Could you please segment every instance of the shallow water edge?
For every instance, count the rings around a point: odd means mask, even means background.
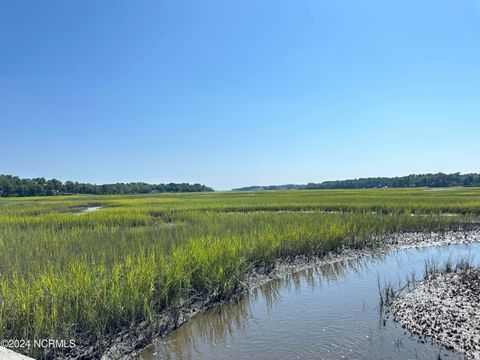
[[[293,273],[314,267],[330,264],[344,260],[352,259],[379,254],[385,254],[392,250],[442,245],[463,244],[480,241],[480,229],[476,228],[470,230],[460,231],[405,233],[392,234],[379,238],[375,242],[379,246],[372,248],[354,249],[346,248],[334,253],[329,253],[325,256],[315,257],[299,256],[292,259],[277,259],[274,269],[266,274],[263,269],[254,270],[244,281],[246,286],[244,290],[223,301],[208,299],[204,301],[193,301],[182,308],[175,311],[169,310],[157,315],[155,322],[156,328],[154,329],[146,322],[134,325],[118,334],[114,339],[106,340],[103,345],[106,350],[102,355],[102,359],[128,359],[139,354],[143,348],[148,347],[155,338],[163,337],[177,328],[193,316],[205,310],[241,297],[247,292],[271,280],[281,278]],[[94,356],[93,347],[82,352],[81,356]],[[77,353],[74,357],[81,355]]]

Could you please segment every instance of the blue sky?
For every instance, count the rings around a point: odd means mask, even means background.
[[[26,177],[43,177],[99,183],[136,181],[159,182],[199,182],[221,189],[257,184],[303,183],[354,177],[403,175],[428,172],[480,172],[480,0],[372,1],[345,0],[283,1],[157,1],[42,1],[0,0],[0,172]]]

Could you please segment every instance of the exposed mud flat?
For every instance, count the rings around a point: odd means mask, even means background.
[[[116,359],[129,359],[136,355],[156,338],[165,336],[189,319],[200,312],[239,297],[249,290],[259,286],[273,279],[285,277],[286,275],[310,268],[355,258],[389,252],[390,250],[418,247],[471,243],[480,241],[480,229],[475,229],[460,231],[410,233],[401,233],[374,237],[364,244],[359,244],[360,248],[345,247],[334,252],[330,252],[320,256],[299,256],[277,260],[273,269],[258,268],[253,270],[246,278],[242,280],[243,290],[227,298],[215,297],[201,301],[193,299],[181,308],[165,311],[157,315],[152,323],[145,322],[132,324],[131,326],[115,336],[105,340],[100,344],[82,344],[78,341],[78,346],[67,358],[73,359],[96,358],[101,358],[105,360]]]
[[[390,306],[395,320],[415,334],[429,340],[433,340],[442,344],[447,347],[463,353],[470,359],[480,359],[480,269],[470,269],[444,273],[437,273],[429,276],[423,281],[416,284],[413,290],[399,297],[394,298]]]

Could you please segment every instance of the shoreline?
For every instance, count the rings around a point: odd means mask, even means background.
[[[412,248],[447,245],[472,243],[480,241],[480,230],[477,226],[470,229],[449,231],[398,233],[373,237],[363,248],[343,248],[317,256],[298,256],[291,258],[277,259],[273,268],[269,271],[263,268],[257,268],[250,272],[242,281],[243,289],[226,299],[219,300],[214,298],[203,300],[192,300],[187,304],[177,309],[166,310],[156,315],[154,321],[150,324],[146,321],[134,324],[119,333],[104,340],[100,346],[81,345],[68,354],[67,359],[101,358],[103,360],[130,359],[152,344],[153,340],[159,337],[164,337],[197,314],[208,309],[239,298],[253,289],[273,280],[310,268],[346,260],[387,253],[391,251]],[[56,359],[66,358],[62,356]]]

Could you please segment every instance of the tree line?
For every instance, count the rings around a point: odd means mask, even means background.
[[[385,177],[363,178],[350,180],[330,181],[326,181],[318,184],[310,183],[305,186],[306,189],[352,189],[375,188],[394,187],[392,188],[436,187],[469,186],[480,186],[480,174],[465,174],[455,173],[451,174],[437,173],[435,174],[416,174],[400,177]]]
[[[474,173],[465,174],[457,173],[448,174],[442,173],[436,173],[434,174],[416,174],[400,177],[377,177],[330,181],[326,181],[319,183],[309,183],[306,185],[294,185],[296,184],[285,185],[253,186],[236,189],[233,189],[237,191],[279,190],[325,189],[357,189],[380,188],[390,187],[395,188],[435,187],[470,186],[480,186],[480,174]]]
[[[16,176],[6,175],[0,175],[0,197],[48,196],[57,195],[82,194],[107,195],[122,194],[140,194],[160,192],[204,192],[213,191],[213,189],[204,185],[198,184],[179,183],[157,184],[150,184],[141,182],[123,183],[107,184],[99,185],[87,183],[82,183],[70,181],[63,182],[56,179],[47,180],[43,177],[30,179],[23,179]]]

